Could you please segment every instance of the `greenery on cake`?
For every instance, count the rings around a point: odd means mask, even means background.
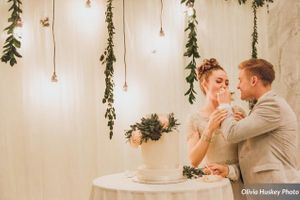
[[[201,177],[206,174],[201,170],[203,169],[199,168],[196,168],[188,166],[183,166],[183,176],[184,176],[189,179],[191,179]]]
[[[125,136],[128,141],[132,146],[137,147],[144,142],[146,142],[149,140],[155,140],[153,141],[159,140],[163,133],[167,133],[171,132],[176,129],[179,124],[175,118],[173,113],[171,113],[167,116],[158,116],[158,115],[154,113],[146,117],[142,117],[141,121],[136,123],[132,125],[130,125],[130,130],[125,131]]]

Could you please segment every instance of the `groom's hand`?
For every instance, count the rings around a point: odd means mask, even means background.
[[[203,169],[204,173],[209,174],[215,175],[219,175],[223,177],[227,177],[227,176],[229,172],[229,170],[228,165],[224,165],[212,163],[213,164],[206,165],[208,166]]]

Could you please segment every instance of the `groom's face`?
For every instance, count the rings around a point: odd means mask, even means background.
[[[241,94],[241,99],[244,100],[251,100],[252,98],[252,90],[253,88],[250,83],[250,75],[244,70],[240,70],[239,73],[239,83],[237,87],[240,90]]]

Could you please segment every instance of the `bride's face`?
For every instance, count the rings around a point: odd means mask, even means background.
[[[213,101],[217,101],[217,93],[221,91],[219,90],[222,88],[227,88],[228,90],[229,81],[226,72],[225,72],[222,70],[215,70],[217,71],[213,71],[210,76],[209,76],[207,81],[204,81],[203,85],[206,92],[206,96],[211,100]]]

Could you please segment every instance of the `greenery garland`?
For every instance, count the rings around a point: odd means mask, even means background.
[[[195,96],[196,92],[194,89],[194,81],[197,81],[196,66],[196,58],[200,58],[198,51],[196,25],[198,23],[196,19],[196,12],[193,6],[194,6],[194,1],[196,0],[181,0],[181,4],[185,4],[189,9],[192,9],[192,13],[188,16],[188,23],[186,29],[185,27],[185,32],[189,31],[188,36],[188,40],[186,46],[186,51],[183,56],[191,57],[191,60],[185,68],[186,70],[190,70],[190,74],[186,77],[186,81],[189,85],[189,89],[186,91],[185,96],[187,95],[189,96],[188,98],[191,105],[195,100]]]
[[[254,16],[253,25],[252,42],[252,58],[257,59],[258,55],[257,50],[258,39],[257,22],[257,10],[259,7],[263,7],[266,3],[268,7],[268,3],[273,3],[273,0],[252,0],[253,18]],[[251,111],[257,101],[258,100],[250,100],[249,103],[249,108]],[[239,2],[239,4],[245,4],[247,0],[238,0]]]
[[[113,93],[114,89],[114,83],[113,79],[114,71],[113,65],[115,61],[116,63],[116,58],[114,54],[114,50],[113,35],[115,34],[114,30],[115,28],[113,22],[112,1],[114,0],[107,0],[107,9],[105,13],[106,14],[106,18],[108,33],[107,46],[103,54],[101,55],[100,59],[101,63],[106,65],[105,71],[104,72],[105,76],[105,80],[106,86],[103,99],[102,100],[103,104],[107,103],[107,107],[105,115],[105,118],[108,118],[108,122],[107,124],[109,128],[109,138],[112,139],[113,133],[114,121],[116,118],[115,109],[113,105],[114,103],[114,97]]]
[[[252,6],[254,18],[253,23],[252,43],[252,58],[256,59],[257,57],[257,49],[256,45],[258,44],[258,39],[257,22],[257,10],[259,7],[263,7],[266,3],[273,3],[273,0],[252,0]],[[248,1],[246,0],[238,0],[239,4],[244,4]]]
[[[252,58],[258,59],[257,58],[257,49],[256,45],[258,44],[258,39],[257,22],[257,6],[254,0],[252,3],[252,7],[254,16],[253,25],[252,42]]]
[[[12,23],[7,27],[3,30],[7,32],[8,36],[3,47],[3,54],[1,58],[1,61],[7,63],[9,60],[9,64],[12,66],[17,63],[16,58],[17,57],[21,58],[22,56],[17,52],[17,48],[21,48],[21,43],[18,39],[14,34],[15,28],[22,25],[21,16],[20,16],[22,12],[21,6],[22,4],[21,0],[9,0],[6,2],[12,2],[12,6],[8,10],[11,11],[11,15],[9,19],[8,17],[8,22]]]

